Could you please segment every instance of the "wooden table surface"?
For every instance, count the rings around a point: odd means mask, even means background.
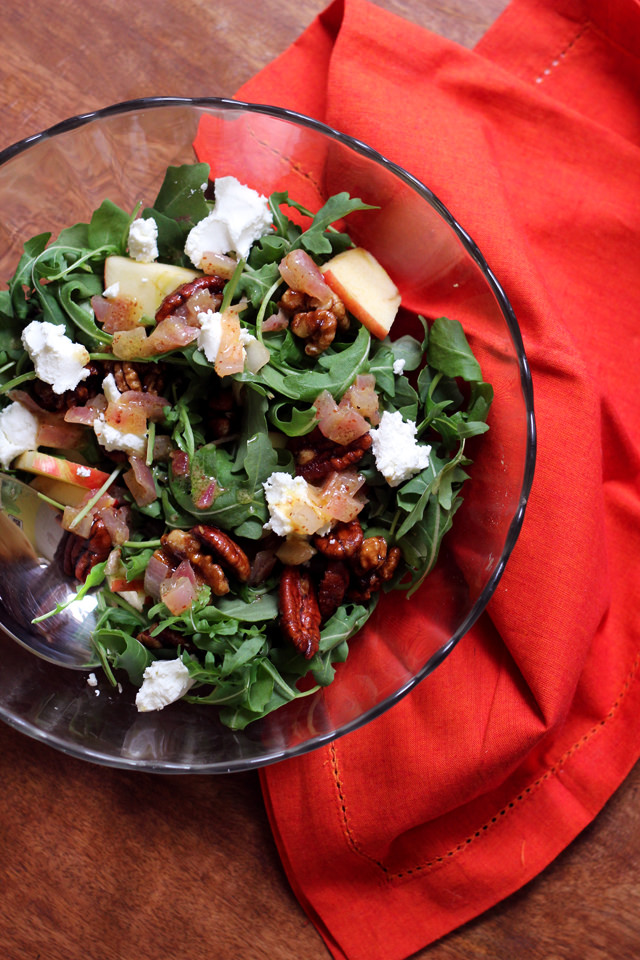
[[[0,854],[0,955],[8,960],[85,960],[89,955],[53,917],[47,924],[47,892],[37,887],[50,875],[46,858],[64,845],[72,825],[47,820],[47,793],[56,783],[110,792],[116,810],[135,803],[173,804],[186,815],[215,815],[221,825],[218,847],[209,863],[208,907],[220,920],[220,936],[208,954],[215,959],[321,960],[329,954],[292,894],[277,855],[262,802],[256,773],[221,777],[157,778],[142,774],[132,786],[131,774],[91,766],[61,755],[4,727],[0,728],[0,827],[3,845]],[[151,3],[116,0],[60,0],[45,7],[37,0],[2,0],[2,56],[0,60],[0,148],[67,117],[127,99],[151,95],[232,96],[238,87],[289,45],[326,5],[325,0],[218,0],[155,0]],[[640,769],[638,765],[592,825],[537,879],[491,911],[416,955],[424,960],[466,960],[470,958],[548,960],[629,960],[640,956],[640,891],[637,878],[640,858]],[[471,48],[506,6],[506,0],[377,0],[380,6]],[[6,811],[6,784],[16,791],[23,775],[41,779],[43,812],[38,819],[45,860],[35,867],[33,832],[20,834],[21,803],[13,796],[11,812]],[[188,952],[167,956],[159,945],[153,960],[189,959]],[[107,942],[90,955],[106,960],[113,958]],[[104,928],[107,904],[97,912]],[[72,904],[67,923],[73,925]]]

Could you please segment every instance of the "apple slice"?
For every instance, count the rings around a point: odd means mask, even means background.
[[[386,271],[373,255],[363,248],[355,247],[338,254],[321,267],[326,283],[343,302],[346,308],[369,329],[372,334],[380,339],[385,339],[397,314],[401,299],[398,289]]]
[[[105,289],[117,283],[119,296],[135,299],[142,307],[143,314],[153,318],[164,297],[180,286],[202,275],[201,272],[174,265],[155,262],[146,263],[119,256],[109,256],[105,262],[104,280]]]
[[[92,467],[70,461],[38,451],[28,451],[19,456],[13,465],[13,469],[19,469],[42,476],[53,477],[59,480],[87,489],[99,489],[109,478],[109,474]]]
[[[29,485],[35,490],[63,505],[76,507],[80,505],[87,493],[86,488],[50,476],[36,475],[33,480]]]

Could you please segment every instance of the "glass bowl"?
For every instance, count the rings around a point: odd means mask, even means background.
[[[168,773],[220,773],[245,770],[304,753],[357,728],[389,709],[441,663],[485,608],[501,576],[520,529],[533,474],[535,437],[531,379],[515,315],[502,289],[472,239],[425,185],[366,145],[309,118],[282,109],[214,98],[194,99],[154,98],[124,103],[68,120],[0,152],[0,265],[3,279],[12,276],[26,238],[86,220],[105,197],[128,209],[154,199],[168,165],[194,161],[196,136],[205,138],[214,176],[231,174],[264,194],[288,188],[292,197],[314,210],[330,195],[345,190],[379,209],[348,218],[349,233],[383,263],[400,289],[406,311],[434,318],[443,314],[460,320],[495,397],[490,413],[490,432],[472,441],[473,468],[452,529],[445,537],[436,567],[410,601],[397,593],[384,596],[364,630],[351,641],[348,660],[338,666],[334,683],[311,696],[296,700],[239,733],[221,726],[213,710],[179,703],[155,713],[137,713],[133,689],[120,692],[101,679],[97,688],[88,685],[86,673],[60,668],[29,653],[1,631],[0,717],[21,732],[75,756],[116,767]],[[401,322],[394,335],[409,331]]]

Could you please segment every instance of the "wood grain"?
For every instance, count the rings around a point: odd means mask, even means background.
[[[293,896],[279,861],[254,773],[222,777],[152,777],[97,767],[59,754],[0,725],[0,955],[8,960],[211,960],[323,960],[329,954]],[[202,0],[157,0],[153,3],[60,0],[47,8],[34,0],[3,0],[0,72],[0,148],[70,116],[127,99],[151,95],[228,96],[289,45],[325,6],[324,0],[240,0],[225,3]],[[509,960],[519,956],[531,960],[630,960],[640,955],[640,892],[637,865],[640,860],[640,769],[638,765],[594,823],[534,882],[478,919],[416,955],[422,960]],[[506,0],[385,0],[382,7],[471,48],[506,6]],[[166,887],[166,875],[184,877],[178,886]]]

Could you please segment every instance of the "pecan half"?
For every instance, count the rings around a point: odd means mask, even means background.
[[[284,567],[279,588],[280,626],[283,634],[306,659],[311,659],[318,650],[320,639],[320,626],[321,616],[313,585],[309,574],[300,567]]]
[[[385,582],[390,581],[396,571],[402,556],[400,548],[395,546],[388,549],[384,562],[379,566],[360,576],[355,577],[347,592],[348,598],[357,602],[366,602],[371,599],[372,595],[380,590]]]
[[[382,566],[387,558],[388,548],[387,542],[383,536],[372,536],[362,540],[358,551],[354,556],[354,568],[357,574],[363,575]]]
[[[328,619],[342,603],[349,583],[350,577],[346,564],[341,560],[330,560],[319,581],[317,594],[318,604],[322,620]]]
[[[224,566],[243,582],[248,582],[251,572],[251,565],[249,560],[242,548],[226,534],[212,526],[200,524],[193,527],[190,533],[201,543],[209,548]]]
[[[223,439],[237,432],[239,425],[239,419],[240,411],[236,403],[231,389],[225,389],[215,392],[209,399],[207,405],[207,414],[206,418],[207,434],[215,440]]]
[[[349,329],[349,321],[344,305],[340,299],[334,296],[328,303],[320,303],[318,299],[313,298],[299,291],[288,288],[278,303],[279,308],[291,315],[290,330],[298,337],[306,340],[305,351],[310,356],[319,355],[331,345],[338,329]]]
[[[294,335],[307,341],[305,345],[305,353],[310,356],[317,356],[329,347],[335,338],[337,327],[337,317],[331,309],[325,308],[319,308],[312,311],[296,313],[291,320],[290,329]]]
[[[62,412],[74,406],[84,406],[88,400],[96,396],[101,390],[101,383],[102,377],[98,365],[92,361],[88,366],[89,376],[79,383],[77,387],[72,390],[68,390],[60,394],[55,393],[51,385],[39,379],[35,379],[30,386],[30,393],[42,409],[52,413]]]
[[[361,525],[357,518],[347,523],[339,522],[328,534],[321,536],[315,535],[313,542],[317,550],[325,556],[334,559],[340,559],[357,556],[363,542],[363,533]]]
[[[105,374],[112,373],[118,389],[121,393],[130,391],[143,392],[158,396],[163,393],[165,385],[165,365],[158,363],[140,363],[125,361],[103,361],[103,367]]]
[[[296,439],[290,445],[296,464],[296,472],[310,483],[318,482],[326,478],[332,472],[346,470],[359,462],[370,447],[372,442],[370,434],[366,433],[347,445],[338,444],[323,437],[318,429],[305,437]]]
[[[194,646],[187,638],[171,628],[167,627],[163,629],[156,634],[152,635],[153,625],[148,630],[144,630],[137,635],[136,639],[149,649],[156,650],[166,648],[174,648],[181,647],[187,650],[195,650]]]
[[[204,275],[180,286],[174,291],[165,297],[156,312],[155,319],[157,324],[174,312],[200,291],[207,290],[213,293],[221,293],[225,285],[225,280],[215,275]]]
[[[222,596],[229,592],[229,583],[221,566],[208,555],[201,551],[201,544],[198,539],[185,531],[175,529],[161,536],[161,545],[169,555],[180,561],[185,559],[189,561],[201,578],[209,585],[216,596]]]
[[[62,553],[62,565],[64,573],[68,576],[75,577],[79,582],[84,582],[93,567],[107,559],[112,548],[112,541],[104,523],[100,517],[95,517],[91,525],[89,536],[85,538],[68,531],[65,533],[64,540],[61,545]]]

